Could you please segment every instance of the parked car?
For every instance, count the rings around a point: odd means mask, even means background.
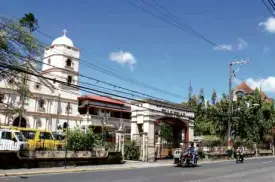
[[[0,131],[0,151],[15,151],[24,150],[28,148],[27,140],[21,132],[16,130],[6,129],[1,128]]]

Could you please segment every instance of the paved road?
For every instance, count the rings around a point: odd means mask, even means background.
[[[224,162],[218,163],[204,164],[199,167],[193,168],[181,168],[172,166],[168,167],[149,168],[124,170],[108,171],[75,173],[67,174],[62,174],[44,175],[23,177],[10,177],[0,178],[0,181],[17,182],[46,182],[50,181],[65,182],[112,182],[180,182],[187,181],[214,182],[212,181],[221,182],[238,182],[236,181],[242,182],[246,181],[255,182],[263,182],[267,181],[270,182],[275,181],[275,158],[270,158],[268,159],[259,159],[247,160],[242,164],[237,164],[234,162]]]

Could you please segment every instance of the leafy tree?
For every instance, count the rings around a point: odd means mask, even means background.
[[[205,103],[205,99],[204,92],[203,88],[201,88],[198,96],[198,102],[199,106],[201,106],[202,107]]]
[[[231,130],[233,134],[233,138],[237,142],[242,142],[250,146],[252,142],[261,142],[270,141],[270,139],[273,134],[271,130],[275,125],[275,113],[274,102],[270,101],[264,100],[259,90],[255,89],[253,92],[244,96],[238,96],[237,101],[232,102],[232,123]],[[195,108],[195,135],[205,135],[216,136],[222,139],[227,139],[228,120],[228,116],[229,102],[227,95],[223,93],[222,99],[214,104],[206,106],[201,104],[203,99],[203,91],[202,88],[198,98],[198,104]],[[214,99],[215,93],[213,93],[212,98],[212,102]]]
[[[12,66],[30,70],[31,69],[35,70],[36,68],[33,63],[33,59],[41,56],[42,50],[35,38],[30,34],[35,30],[37,26],[37,20],[33,21],[34,15],[30,14],[22,18],[19,22],[9,19],[1,17],[0,20],[0,64],[4,67],[0,67],[0,79],[6,79],[8,86],[12,88],[18,92],[21,96],[21,108],[12,109],[12,115],[18,113],[21,117],[24,110],[24,106],[25,100],[31,96],[31,92],[27,83],[28,75],[24,74],[4,66]]]
[[[216,104],[217,96],[216,90],[214,89],[212,94],[211,99],[213,105]]]
[[[171,126],[168,124],[162,123],[158,125],[159,137],[162,139],[167,140],[165,141],[170,142],[172,140],[173,136],[173,130]]]
[[[35,31],[35,30],[39,28],[38,21],[35,17],[34,14],[30,13],[26,14],[25,13],[24,17],[22,17],[19,21],[20,24],[24,27],[28,28],[30,33]]]

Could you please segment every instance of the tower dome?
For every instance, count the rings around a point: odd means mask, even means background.
[[[74,47],[72,40],[70,39],[66,36],[67,30],[65,30],[67,29],[63,30],[64,34],[63,36],[57,38],[53,41],[51,45],[64,45],[72,47]]]

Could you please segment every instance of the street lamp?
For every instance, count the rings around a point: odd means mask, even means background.
[[[69,101],[66,108],[67,115],[68,117],[67,117],[66,132],[66,141],[65,156],[65,164],[64,166],[66,169],[67,165],[67,151],[68,147],[67,149],[68,141],[68,133],[69,121],[69,114],[71,113],[72,109]]]

